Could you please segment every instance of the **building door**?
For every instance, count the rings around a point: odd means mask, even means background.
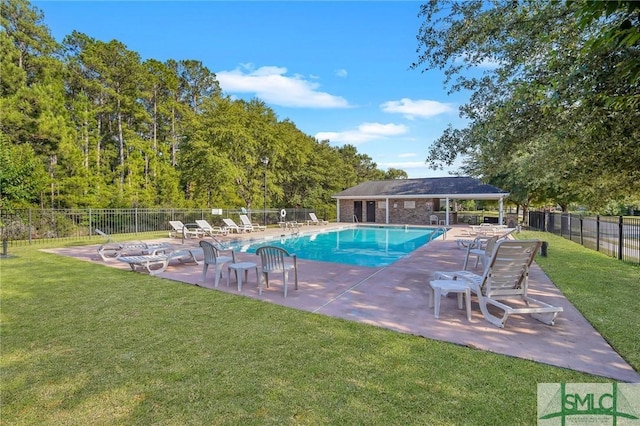
[[[362,222],[362,214],[363,212],[362,201],[354,201],[354,215],[356,219],[357,222]]]
[[[367,201],[366,210],[366,214],[367,222],[374,222],[374,224],[376,220],[375,215],[375,201]]]

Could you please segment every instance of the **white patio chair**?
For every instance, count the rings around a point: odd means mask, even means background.
[[[235,263],[235,254],[231,249],[231,256],[224,256],[220,255],[220,251],[209,241],[202,240],[198,243],[203,250],[204,259],[203,257],[203,269],[201,282],[206,283],[206,276],[209,265],[215,266],[214,287],[218,286],[223,271],[223,267],[226,263],[231,262]]]
[[[467,270],[469,259],[471,255],[476,256],[476,260],[475,267],[478,267],[478,263],[481,262],[483,268],[486,263],[486,259],[491,256],[493,249],[499,237],[477,237],[468,245],[463,266],[463,270]]]
[[[529,314],[534,318],[548,325],[553,325],[557,314],[563,311],[562,307],[557,307],[533,298],[528,295],[529,271],[541,244],[539,240],[502,240],[497,242],[481,276],[468,271],[446,272],[435,272],[435,279],[453,279],[468,283],[472,292],[477,296],[479,305],[484,318],[489,322],[498,327],[503,328],[509,316],[515,314]],[[503,312],[502,316],[497,316],[489,311],[489,305]],[[512,303],[508,304],[509,299]]]
[[[290,272],[294,270],[294,279],[295,289],[298,290],[298,281],[297,258],[295,254],[289,254],[286,250],[279,247],[271,246],[263,246],[256,249],[256,254],[260,256],[261,260],[261,274],[259,284],[259,294],[262,294],[263,284],[263,279],[268,289],[269,285],[268,273],[283,273],[284,297],[287,298],[287,292]]]

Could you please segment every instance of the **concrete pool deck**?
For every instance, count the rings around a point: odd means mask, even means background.
[[[439,319],[435,319],[429,305],[429,283],[435,271],[453,271],[462,269],[465,252],[457,247],[455,240],[466,227],[450,227],[445,240],[440,237],[387,267],[363,267],[298,259],[299,290],[295,291],[290,283],[288,298],[284,298],[281,279],[276,275],[270,278],[270,286],[259,297],[254,273],[250,273],[248,281],[239,294],[233,278],[230,286],[226,287],[226,272],[217,290],[262,300],[288,307],[386,328],[400,332],[458,344],[478,349],[521,358],[596,375],[623,382],[640,382],[640,375],[622,359],[554,285],[535,263],[530,273],[530,293],[534,297],[565,309],[558,316],[554,326],[548,326],[526,315],[512,315],[502,330],[484,320],[476,302],[472,300],[472,322],[467,321],[465,310],[458,310],[455,295],[442,299]],[[156,277],[204,287],[203,292],[213,287],[213,271],[209,271],[206,283],[201,282],[202,265],[173,263]],[[102,261],[97,252],[98,245],[43,250],[130,271],[128,264],[117,261]],[[278,238],[289,231],[275,228],[262,232],[229,235],[225,240],[236,239]],[[172,243],[177,247],[198,246],[198,240],[167,239],[153,241]],[[307,233],[338,228],[346,225],[332,224],[323,226],[304,226],[301,232]],[[255,254],[236,253],[237,261],[260,262]]]

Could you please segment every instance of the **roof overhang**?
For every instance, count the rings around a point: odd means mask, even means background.
[[[405,199],[409,198],[414,199],[431,199],[435,198],[444,199],[448,198],[452,199],[479,200],[499,200],[508,197],[510,193],[493,193],[491,194],[485,193],[479,194],[417,194],[395,195],[366,195],[336,196],[332,196],[332,198],[339,199],[366,199],[370,200],[374,199],[378,200],[395,199]]]

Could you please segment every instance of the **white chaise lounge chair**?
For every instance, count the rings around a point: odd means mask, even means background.
[[[194,222],[198,225],[198,229],[202,231],[206,235],[213,237],[223,235],[228,235],[228,230],[219,226],[212,226],[205,220],[197,220]]]
[[[473,246],[477,239],[480,238],[488,239],[492,236],[496,236],[500,240],[508,238],[511,234],[517,230],[517,228],[495,227],[491,228],[487,227],[482,227],[481,231],[474,230],[470,231],[466,229],[462,231],[462,238],[456,239],[457,246],[462,249],[466,249],[470,246]]]
[[[131,255],[118,257],[117,260],[128,263],[132,271],[145,271],[152,275],[156,275],[165,271],[171,261],[176,260],[182,263],[192,263],[199,264],[198,257],[204,253],[201,248],[175,248],[170,245],[166,245],[147,251],[147,254],[133,256]]]
[[[329,223],[328,221],[318,219],[315,213],[309,213],[310,220],[307,220],[307,224],[320,225],[325,225]]]
[[[254,229],[251,227],[247,227],[244,225],[237,225],[232,219],[226,218],[222,219],[225,224],[225,228],[230,232],[234,232],[239,233],[247,231],[248,232],[250,232]]]
[[[486,320],[497,327],[503,328],[509,316],[513,314],[529,314],[536,319],[549,325],[553,325],[557,314],[563,311],[562,307],[557,307],[533,298],[528,295],[529,275],[529,269],[539,249],[541,242],[537,240],[501,240],[496,243],[491,256],[486,265],[482,276],[467,271],[447,272],[435,272],[435,279],[451,279],[467,282],[472,292],[477,296],[481,311]],[[503,316],[497,316],[489,311],[489,307],[497,308],[503,312]]]
[[[115,260],[122,256],[134,256],[147,255],[155,251],[163,249],[167,249],[171,247],[168,243],[149,243],[137,240],[120,242],[115,241],[112,237],[98,229],[95,229],[96,234],[103,236],[107,238],[107,242],[101,245],[97,250],[100,257],[103,261]]]
[[[169,222],[170,226],[171,224],[172,229],[170,232],[170,237],[174,237],[191,238],[192,236],[199,237],[204,236],[203,232],[198,229],[190,229],[185,226],[181,221],[174,220]]]
[[[263,226],[256,223],[252,223],[249,218],[246,214],[242,214],[239,216],[242,224],[245,228],[250,228],[252,232],[253,231],[262,231],[266,230],[266,226]]]

